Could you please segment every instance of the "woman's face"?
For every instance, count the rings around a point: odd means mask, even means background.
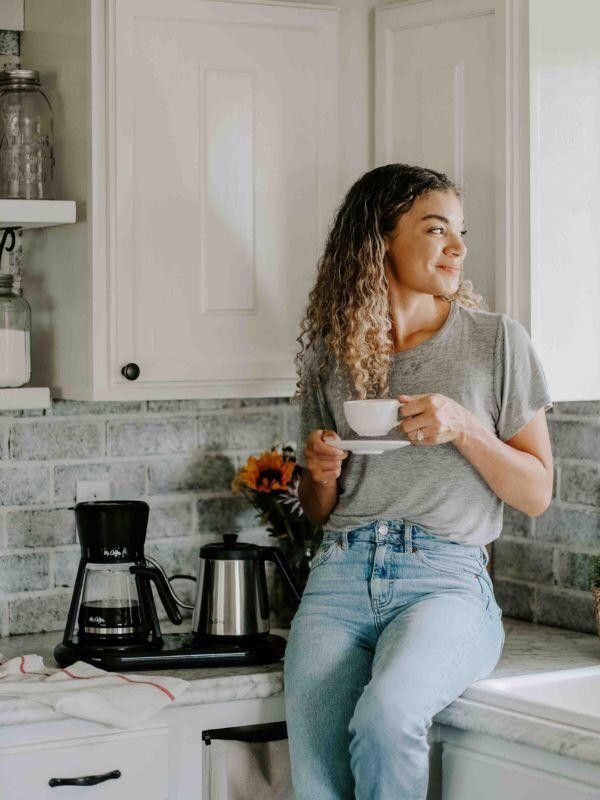
[[[409,211],[400,217],[393,232],[386,239],[388,256],[386,270],[389,278],[398,286],[418,292],[434,295],[451,295],[458,289],[462,266],[467,250],[463,238],[465,233],[462,206],[453,191],[434,191],[417,198]]]

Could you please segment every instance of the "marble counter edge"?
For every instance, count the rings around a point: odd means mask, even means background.
[[[580,728],[501,708],[481,702],[460,697],[434,717],[434,722],[468,732],[480,733],[517,744],[521,744],[600,766],[600,734]]]

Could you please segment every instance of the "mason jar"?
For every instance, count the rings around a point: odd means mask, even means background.
[[[52,111],[49,101],[40,86],[38,70],[17,69],[0,72],[0,197],[10,199],[54,199],[54,152]]]
[[[30,350],[30,325],[31,319],[30,306],[23,296],[16,294],[13,290],[13,275],[8,273],[0,273],[0,387],[19,387],[29,382],[31,375]]]

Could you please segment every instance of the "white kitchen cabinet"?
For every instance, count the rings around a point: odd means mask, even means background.
[[[526,326],[543,364],[553,401],[600,400],[600,316],[596,312],[600,296],[599,168],[600,58],[596,33],[600,24],[600,4],[595,0],[518,0],[435,0],[425,3],[411,0],[376,10],[376,161],[383,164],[393,160],[420,163],[446,172],[464,188],[468,254],[464,273],[488,299],[492,310],[506,313]]]
[[[80,720],[68,719],[0,727],[0,797],[4,800],[49,800],[97,798],[144,798],[148,800],[203,800],[203,731],[215,728],[243,726],[283,721],[284,717],[284,695],[266,697],[163,709],[143,728],[120,730]],[[48,786],[49,778],[70,778],[94,775],[105,775],[116,770],[121,775],[94,786]]]
[[[32,347],[39,370],[34,378],[62,398],[96,400],[266,396],[290,396],[295,387],[295,339],[317,259],[337,197],[337,91],[337,9],[331,6],[192,0],[25,0],[25,29],[22,36],[22,63],[38,68],[55,110],[58,192],[80,202],[81,221],[70,227],[29,234],[24,247],[24,282],[35,322]],[[129,363],[129,380],[121,371]]]
[[[468,251],[464,276],[494,305],[496,284],[493,267],[496,248],[503,249],[503,241],[490,235],[500,217],[494,210],[503,188],[494,181],[498,155],[495,112],[504,77],[498,62],[502,62],[502,15],[498,16],[504,0],[434,0],[426,3],[407,2],[378,8],[376,14],[376,164],[396,162],[417,164],[444,172],[463,187]]]
[[[467,732],[441,725],[438,738],[443,742],[442,769],[442,800],[508,800],[598,800],[600,796],[600,770],[598,766],[483,734]]]

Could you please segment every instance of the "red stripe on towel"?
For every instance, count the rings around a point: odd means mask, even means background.
[[[47,673],[45,672],[26,671],[24,668],[25,664],[25,657],[20,655],[20,664],[19,668],[21,673],[27,675],[41,675],[47,677]]]
[[[116,677],[120,678],[127,682],[134,684],[143,684],[152,686],[158,689],[167,695],[173,702],[175,699],[174,695],[169,690],[157,683],[150,681],[137,681],[120,674],[112,673]],[[67,669],[63,667],[62,671],[71,678],[76,679],[93,679],[99,676],[79,676],[71,672]]]

